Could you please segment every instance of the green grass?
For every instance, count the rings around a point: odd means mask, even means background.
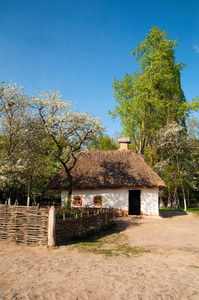
[[[93,247],[95,248],[85,249],[83,250],[85,251],[92,252],[96,254],[103,254],[107,256],[112,256],[113,254],[113,249],[105,249],[97,248]]]
[[[131,247],[128,243],[128,238],[123,234],[118,232],[116,226],[111,226],[113,227],[108,227],[107,230],[98,233],[93,235],[84,237],[84,239],[78,240],[75,241],[74,247],[81,251],[86,252],[91,252],[95,254],[101,254],[107,256],[114,256],[123,255],[128,256],[141,254],[146,252],[150,252],[149,250],[139,247]]]
[[[80,251],[93,253],[97,255],[101,254],[107,256],[113,256],[124,255],[126,256],[139,255],[143,253],[150,252],[149,250],[139,247],[131,247],[128,243],[128,237],[118,231],[116,224],[112,221],[107,225],[102,228],[104,229],[97,232],[95,230],[91,229],[88,233],[83,236],[75,237],[73,239],[70,243],[67,243],[67,245],[77,249]]]
[[[149,250],[139,247],[132,247],[128,245],[119,245],[116,247],[116,251],[117,251],[125,255],[129,256],[129,254],[133,254],[134,255],[142,253],[150,252]]]
[[[198,207],[194,206],[196,207],[191,207],[187,208],[187,211],[185,212],[190,212],[195,214],[199,216],[199,211]],[[182,208],[174,209],[166,207],[164,208],[159,208],[160,212],[161,210],[164,211],[184,211],[184,209]]]
[[[184,211],[184,209],[183,208],[179,208],[175,209],[168,207],[161,207],[163,208],[159,208],[159,210],[168,211]]]
[[[189,212],[193,213],[198,216],[199,216],[199,209],[198,211],[194,210],[187,210],[187,212]]]
[[[198,207],[190,207],[187,209],[187,213],[188,212],[194,213],[199,216],[199,211]]]
[[[170,207],[162,207],[158,209],[161,210],[172,210],[183,211],[183,209],[181,208],[174,209]]]
[[[117,243],[113,244],[112,241],[113,240],[110,240],[110,244],[108,241],[102,241],[91,243],[80,243],[76,244],[76,247],[81,251],[87,252],[91,252],[97,254],[102,254],[106,256],[111,256],[126,255],[124,256],[136,255],[148,252],[150,252],[149,250],[139,247],[132,247],[127,244],[122,244],[118,245]]]

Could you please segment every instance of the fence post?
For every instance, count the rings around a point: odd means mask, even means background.
[[[56,221],[56,211],[54,206],[53,206],[49,209],[49,213],[48,230],[48,246],[50,247],[54,247],[56,243],[55,227]]]

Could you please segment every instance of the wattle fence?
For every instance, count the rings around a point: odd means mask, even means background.
[[[29,207],[9,205],[0,205],[0,239],[4,239],[22,243],[32,244],[30,243],[43,244],[47,244],[48,240],[47,241],[48,233],[48,225],[49,209],[45,208],[41,208],[34,206]]]
[[[112,220],[113,214],[113,209],[107,209],[99,210],[90,215],[80,215],[80,217],[72,218],[56,219],[56,210],[54,206],[50,208],[41,208],[33,206],[29,207],[22,206],[4,205],[0,204],[0,239],[9,240],[22,243],[33,244],[39,244],[51,246],[55,246],[57,244],[61,244],[66,243],[75,237],[84,235],[92,230],[100,230]]]
[[[110,207],[105,209],[99,210],[94,210],[92,214],[89,214],[89,213],[85,215],[81,214],[81,216],[77,218],[59,219],[56,220],[56,225],[55,229],[56,241],[57,244],[61,244],[66,242],[74,238],[75,237],[79,237],[84,235],[90,231],[95,230],[100,230],[112,220],[113,216],[113,211]]]

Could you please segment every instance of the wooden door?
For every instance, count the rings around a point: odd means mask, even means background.
[[[129,190],[129,215],[140,215],[140,190]]]

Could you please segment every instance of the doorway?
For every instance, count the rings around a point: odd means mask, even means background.
[[[140,215],[140,190],[129,190],[129,215]]]

